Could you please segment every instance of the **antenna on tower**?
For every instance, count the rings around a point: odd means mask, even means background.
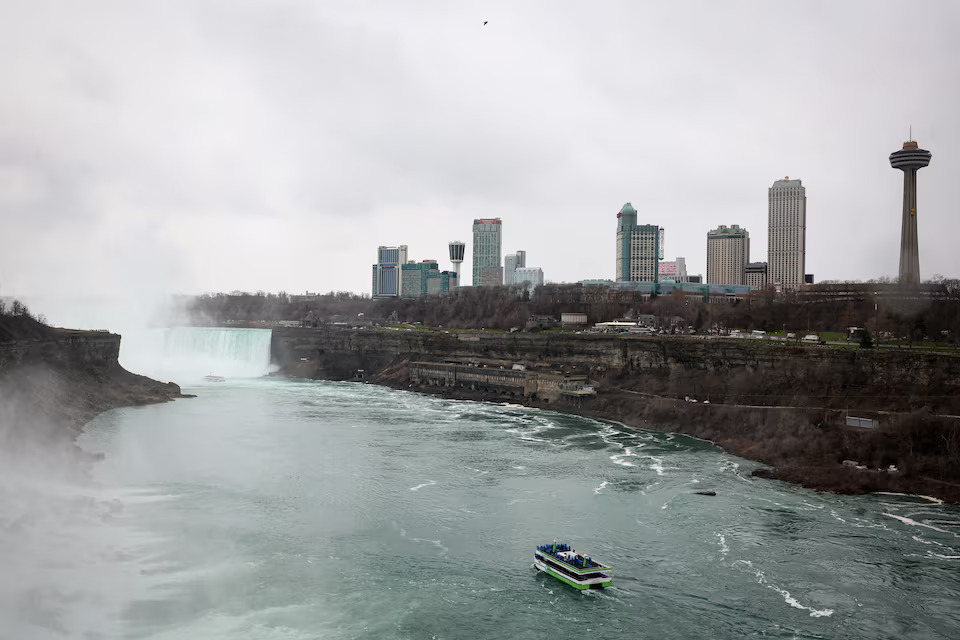
[[[912,141],[912,123],[909,127],[909,141],[913,142]]]

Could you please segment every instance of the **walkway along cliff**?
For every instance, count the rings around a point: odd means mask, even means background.
[[[820,489],[847,492],[889,490],[924,493],[960,502],[960,357],[953,354],[798,345],[757,340],[543,333],[453,332],[322,327],[274,329],[271,353],[281,375],[333,380],[359,380],[455,398],[513,402],[618,421],[631,426],[684,433],[713,441],[730,452],[773,466],[756,472]]]

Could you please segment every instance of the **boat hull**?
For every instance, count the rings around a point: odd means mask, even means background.
[[[586,580],[581,580],[568,576],[544,563],[539,556],[535,557],[534,565],[537,570],[555,578],[572,587],[579,590],[584,590],[604,588],[611,586],[612,578],[608,575],[601,578],[594,578]]]

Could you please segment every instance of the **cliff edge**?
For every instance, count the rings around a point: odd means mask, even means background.
[[[28,458],[30,453],[64,451],[80,453],[73,440],[86,423],[99,413],[117,407],[164,402],[183,396],[177,384],[160,382],[126,371],[118,362],[121,336],[110,332],[55,329],[37,322],[28,316],[0,318],[0,452],[13,460]]]

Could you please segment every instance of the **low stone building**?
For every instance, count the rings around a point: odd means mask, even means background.
[[[586,313],[570,312],[561,313],[561,324],[565,326],[580,326],[588,324],[588,318]]]
[[[595,388],[584,375],[532,371],[501,366],[482,366],[444,362],[411,362],[408,366],[410,378],[413,384],[468,389],[476,391],[490,391],[510,393],[519,397],[535,396],[549,400],[558,398],[564,395],[577,397],[595,395]]]

